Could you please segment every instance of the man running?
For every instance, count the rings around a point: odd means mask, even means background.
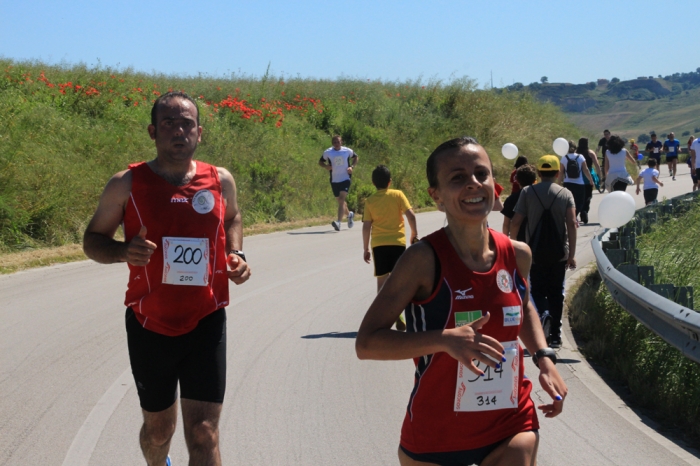
[[[656,160],[656,166],[659,167],[661,166],[661,152],[663,145],[657,138],[657,135],[654,133],[650,134],[651,140],[646,146],[646,150],[648,153],[649,158],[652,158]]]
[[[666,154],[666,160],[668,165],[669,173],[672,178],[672,180],[676,181],[678,155],[679,156],[680,141],[676,140],[674,132],[669,132],[667,140],[663,144],[663,149]]]
[[[332,147],[326,150],[318,161],[319,165],[330,172],[330,181],[333,194],[338,203],[337,220],[332,222],[332,226],[336,231],[340,230],[342,218],[347,215],[348,228],[354,227],[354,213],[348,210],[346,199],[351,183],[351,178],[353,170],[358,160],[358,156],[352,149],[342,146],[342,137],[336,134],[332,138]]]
[[[221,465],[218,425],[226,384],[226,316],[224,307],[229,303],[228,279],[239,285],[249,279],[251,272],[242,253],[242,225],[234,179],[228,171],[193,159],[202,131],[197,104],[186,93],[170,92],[159,97],[153,105],[148,133],[155,144],[157,154],[155,160],[130,165],[128,169],[115,174],[106,185],[96,211],[85,232],[83,247],[88,257],[100,263],[128,262],[130,274],[126,298],[126,327],[130,360],[144,418],[140,434],[141,449],[149,466],[171,465],[168,454],[177,419],[177,392],[179,383],[184,429],[191,465]],[[125,241],[114,240],[114,234],[122,224]]]

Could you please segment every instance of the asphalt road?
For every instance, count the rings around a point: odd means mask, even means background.
[[[335,232],[330,225],[245,238],[245,249],[255,274],[244,286],[231,286],[232,303],[228,311],[228,387],[221,423],[222,451],[225,465],[372,465],[395,464],[400,428],[413,380],[413,363],[357,361],[354,351],[355,332],[376,291],[372,268],[362,261],[361,225],[352,229]],[[141,414],[127,356],[122,304],[128,272],[124,264],[105,266],[87,261],[0,276],[0,465],[144,465],[138,445]],[[600,379],[577,352],[570,335],[565,335],[559,368],[569,387],[564,413],[555,419],[542,419],[539,465],[665,465],[700,464],[698,456],[659,434],[620,400]],[[597,206],[603,196],[595,193],[589,226],[580,227],[577,258],[580,266],[593,259],[589,243],[597,228]],[[663,195],[669,197],[689,191],[691,184],[685,164],[677,181],[671,181],[662,167]],[[417,216],[421,237],[443,226],[444,214],[433,212]],[[179,429],[170,452],[176,466],[188,462],[184,440]],[[495,212],[488,218],[492,227],[500,229],[502,216]],[[535,379],[533,397],[547,399]],[[528,359],[527,373],[537,374]]]

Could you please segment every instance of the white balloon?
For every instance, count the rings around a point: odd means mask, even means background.
[[[557,155],[562,156],[564,156],[568,154],[569,149],[569,145],[568,141],[564,138],[557,138],[553,143],[553,149]]]
[[[617,228],[622,226],[629,222],[633,217],[636,209],[635,200],[631,195],[623,191],[615,191],[605,196],[601,202],[598,209],[598,217],[600,225],[606,228]]]
[[[518,155],[518,149],[516,145],[512,143],[507,143],[502,146],[502,154],[505,158],[510,160],[515,159]]]

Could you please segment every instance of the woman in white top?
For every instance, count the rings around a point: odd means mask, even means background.
[[[636,166],[636,161],[624,147],[626,143],[617,135],[612,135],[608,141],[606,155],[604,163],[604,168],[606,175],[606,188],[610,191],[626,191],[627,186],[634,184],[634,180],[630,177],[625,164],[626,160]]]
[[[574,141],[569,140],[569,153],[561,158],[560,169],[560,181],[563,181],[563,186],[571,192],[574,198],[575,203],[576,215],[578,216],[584,205],[586,198],[586,190],[583,176],[585,176],[593,186],[593,180],[585,159],[583,155],[576,153],[577,147]]]

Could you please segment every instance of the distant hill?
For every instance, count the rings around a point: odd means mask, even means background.
[[[519,83],[506,87],[507,91],[530,92],[539,100],[550,102],[560,107],[578,127],[597,135],[606,128],[626,138],[638,138],[654,130],[661,136],[673,130],[679,140],[692,134],[700,137],[700,67],[696,71],[685,73],[677,73],[663,77],[641,77],[626,81],[602,79],[584,84],[580,84],[537,82],[526,85]]]

